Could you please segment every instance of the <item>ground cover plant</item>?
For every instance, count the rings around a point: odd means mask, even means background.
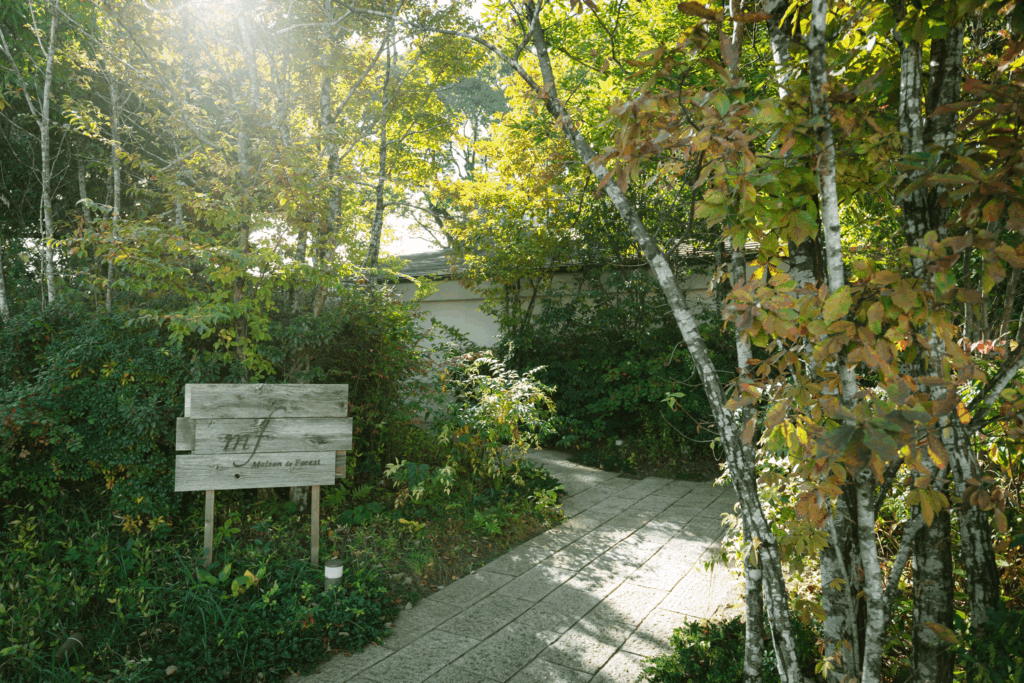
[[[354,484],[357,497],[342,495],[343,486],[325,489],[321,529],[323,557],[340,556],[346,564],[342,585],[324,592],[322,568],[308,565],[308,517],[295,515],[293,505],[283,498],[258,500],[255,492],[220,492],[218,500],[214,563],[204,570],[200,562],[202,518],[200,501],[194,497],[186,512],[160,533],[130,533],[109,512],[109,496],[71,489],[50,502],[5,506],[0,537],[6,557],[0,574],[0,677],[6,681],[162,681],[168,672],[190,681],[271,681],[311,667],[331,653],[358,650],[385,637],[399,610],[486,562],[552,524],[558,516],[539,488],[511,483],[501,492],[434,496],[396,509],[393,491]],[[58,659],[54,653],[73,635],[85,645]],[[553,486],[540,473],[528,479],[539,486]],[[377,510],[360,517],[359,509],[375,505]]]
[[[670,640],[671,652],[650,659],[638,681],[653,683],[741,683],[744,679],[744,657],[745,625],[739,616],[726,620],[709,621],[705,620],[691,621],[674,630]],[[813,629],[795,621],[793,627],[797,635],[802,669],[811,680],[814,674],[815,646],[818,635]],[[764,638],[762,654],[761,675],[766,683],[777,683],[780,679],[775,664],[774,648],[770,638]]]

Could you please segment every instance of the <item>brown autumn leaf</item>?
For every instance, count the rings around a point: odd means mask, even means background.
[[[926,622],[925,626],[931,630],[944,642],[951,645],[957,644],[959,642],[955,633],[947,627],[943,625],[931,622]]]
[[[693,16],[713,21],[722,21],[722,13],[695,2],[682,2],[677,5],[678,11],[684,15]]]

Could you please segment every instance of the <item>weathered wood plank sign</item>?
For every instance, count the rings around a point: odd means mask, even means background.
[[[207,494],[204,548],[207,565],[212,561],[213,499],[215,490],[293,486],[313,486],[312,511],[311,562],[319,563],[319,486],[345,476],[345,454],[352,444],[352,421],[348,416],[348,385],[187,384],[185,388],[185,415],[176,422],[176,446],[175,491],[205,490]]]

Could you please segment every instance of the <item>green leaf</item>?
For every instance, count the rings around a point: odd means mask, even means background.
[[[823,316],[826,324],[829,324],[846,316],[852,304],[852,298],[848,285],[844,285],[839,289],[832,293],[826,301],[823,310]]]
[[[884,305],[880,302],[875,302],[868,308],[867,315],[868,328],[875,334],[878,335],[882,333],[882,320],[884,317]]]
[[[901,280],[895,284],[891,294],[893,303],[906,312],[916,305],[918,299],[918,295],[910,286],[906,280]]]

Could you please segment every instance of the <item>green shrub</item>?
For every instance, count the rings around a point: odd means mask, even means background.
[[[184,351],[167,344],[167,335],[155,327],[125,327],[126,315],[99,315],[71,302],[61,302],[41,314],[14,315],[0,331],[0,498],[29,492],[34,497],[55,495],[61,482],[81,482],[91,478],[111,493],[111,509],[121,512],[128,526],[138,525],[142,514],[158,526],[174,511],[173,480],[173,421],[183,410],[183,385],[190,379],[190,364]]]
[[[714,420],[688,352],[679,346],[679,333],[656,283],[648,274],[639,271],[612,274],[604,279],[580,276],[579,288],[549,293],[540,312],[528,323],[505,331],[502,344],[511,349],[509,364],[516,369],[543,366],[536,378],[557,389],[552,393],[558,413],[552,424],[557,433],[557,447],[587,447],[612,438],[641,438],[647,448],[678,454],[681,440],[708,441],[707,430],[698,431],[700,424],[710,425]],[[728,380],[735,371],[735,351],[720,322],[705,314],[700,328],[717,367]],[[675,410],[668,409],[663,400],[669,392],[677,394]]]
[[[745,637],[745,624],[738,616],[728,621],[699,621],[689,622],[674,631],[670,641],[673,652],[653,658],[643,672],[641,680],[653,683],[740,683],[743,679],[743,668]],[[799,621],[794,620],[798,651],[805,674],[813,677],[816,635]],[[763,657],[762,674],[764,683],[777,683],[780,679],[776,667],[774,650],[770,637],[766,637]]]
[[[530,445],[536,445],[538,438],[548,432],[554,405],[550,397],[551,389],[534,378],[539,368],[521,374],[506,367],[503,361],[487,351],[463,354],[445,359],[441,381],[441,392],[444,398],[435,410],[435,427],[440,441],[448,447],[447,465],[457,476],[496,482],[504,480],[511,470],[513,480],[519,482],[519,461]]]
[[[990,620],[981,631],[971,630],[957,649],[957,663],[968,675],[965,679],[977,683],[1022,683],[1024,679],[1024,611],[1001,609],[989,613]]]

